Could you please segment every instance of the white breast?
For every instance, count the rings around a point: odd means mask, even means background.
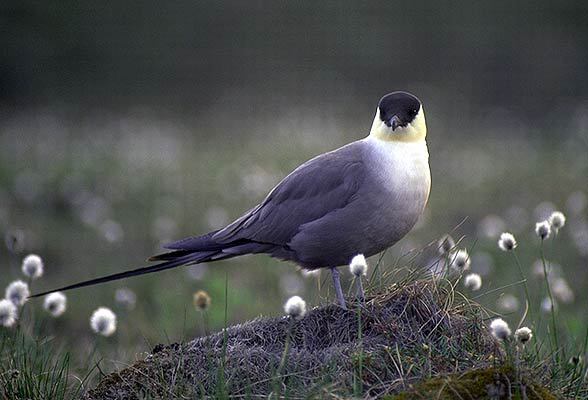
[[[415,193],[425,197],[425,202],[429,195],[431,180],[428,159],[429,156],[426,141],[410,142],[382,141],[373,137],[368,137],[364,139],[369,149],[369,157],[373,163],[372,171],[375,175],[383,187],[398,195],[403,196],[403,194]]]

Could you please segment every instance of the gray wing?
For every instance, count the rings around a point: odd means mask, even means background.
[[[356,142],[312,159],[299,167],[278,184],[263,201],[240,218],[215,234],[212,239],[219,243],[226,243],[241,239],[245,239],[282,246],[287,246],[290,241],[298,232],[301,226],[321,218],[328,214],[345,207],[351,202],[358,191],[366,173],[361,154],[361,149]]]

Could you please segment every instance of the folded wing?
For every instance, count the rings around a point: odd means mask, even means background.
[[[302,225],[321,218],[330,213],[348,205],[358,190],[365,174],[365,169],[358,150],[351,146],[347,146],[341,149],[319,156],[300,166],[277,185],[262,203],[225,228],[215,233],[211,238],[218,243],[225,243],[242,240],[249,240],[262,243],[269,243],[282,246],[287,246],[292,237],[297,233]]]

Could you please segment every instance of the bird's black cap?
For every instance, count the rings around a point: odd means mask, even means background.
[[[398,127],[405,127],[413,121],[420,109],[421,103],[417,97],[407,92],[397,91],[385,95],[379,102],[380,119],[389,127],[392,127],[394,131]]]

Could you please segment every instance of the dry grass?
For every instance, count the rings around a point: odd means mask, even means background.
[[[499,350],[482,323],[485,313],[480,307],[455,294],[451,285],[428,280],[392,285],[382,292],[367,298],[364,304],[353,303],[349,312],[333,305],[314,308],[301,321],[292,322],[287,318],[260,318],[215,334],[185,343],[156,347],[152,354],[132,366],[107,376],[87,395],[87,399],[191,398],[207,396],[253,398],[273,393],[290,398],[344,396],[352,395],[377,396],[406,389],[414,382],[441,374],[456,373],[491,366],[493,357]],[[291,340],[283,368],[279,368],[289,333]]]

